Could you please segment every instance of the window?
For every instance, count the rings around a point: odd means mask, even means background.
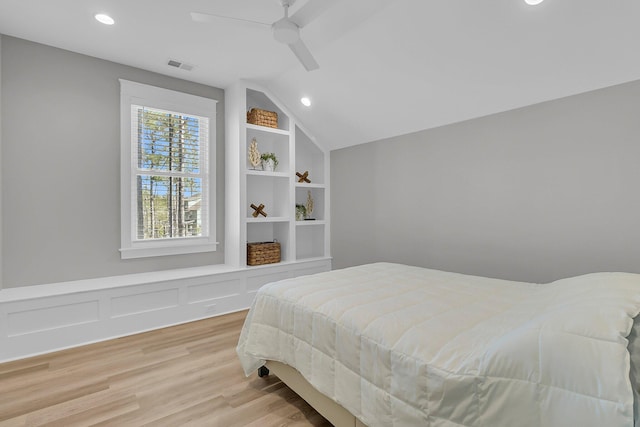
[[[121,88],[121,213],[122,219],[121,242],[121,258],[131,258],[215,251],[215,169],[215,124],[216,104],[214,100],[123,80],[120,80]]]

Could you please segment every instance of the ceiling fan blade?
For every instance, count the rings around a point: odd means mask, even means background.
[[[301,28],[305,26],[325,12],[333,6],[338,3],[338,0],[310,0],[302,7],[290,17],[290,20],[297,24]]]
[[[305,44],[304,44],[300,38],[298,41],[292,44],[288,44],[290,48],[302,64],[307,71],[311,71],[319,68],[319,65],[313,57],[311,53]]]
[[[194,12],[190,12],[191,18],[194,22],[203,23],[211,23],[218,22],[221,20],[232,20],[242,24],[255,26],[266,27],[270,27],[272,24],[262,22],[220,15],[209,14]]]

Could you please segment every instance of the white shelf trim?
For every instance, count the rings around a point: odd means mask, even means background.
[[[291,131],[275,128],[273,128],[246,123],[246,128],[249,129],[265,132],[270,133],[285,135],[289,136]]]
[[[290,221],[290,217],[265,217],[267,218],[262,217],[252,218],[254,217],[250,217],[246,218],[246,223],[267,223],[282,222],[286,222]]]
[[[322,189],[326,188],[325,184],[311,183],[296,183],[296,188],[315,188]]]
[[[326,221],[324,220],[303,220],[299,221],[296,221],[296,226],[307,226],[322,225],[326,225]]]
[[[247,169],[246,172],[247,175],[258,176],[274,177],[283,178],[289,178],[289,173],[287,172],[274,172],[257,170]]]

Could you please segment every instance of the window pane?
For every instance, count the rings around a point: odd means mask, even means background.
[[[164,177],[149,175],[137,175],[137,238],[141,240],[148,239],[159,239],[177,237],[194,237],[202,235],[202,180],[198,178],[174,177]]]
[[[207,120],[196,117],[142,107],[138,107],[137,111],[138,123],[138,165],[140,169],[199,173],[200,145],[200,132],[206,132]]]

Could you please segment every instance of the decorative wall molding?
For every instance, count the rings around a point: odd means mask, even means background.
[[[232,269],[225,266],[214,266],[93,279],[18,288],[0,289],[0,362],[14,360],[187,322],[237,311],[249,308],[258,289],[263,285],[273,281],[331,270],[331,261],[328,257],[314,260],[275,264],[241,269]]]

